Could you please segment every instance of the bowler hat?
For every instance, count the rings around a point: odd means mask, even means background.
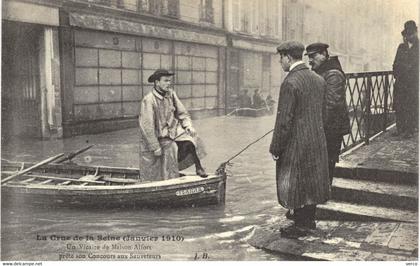
[[[304,46],[302,43],[295,41],[287,41],[279,45],[277,48],[277,53],[292,52],[299,54],[299,53],[302,54],[304,50]]]
[[[404,30],[400,33],[404,36],[409,35],[417,31],[417,27],[415,21],[411,20],[410,20],[404,23]]]
[[[322,43],[312,43],[306,47],[306,51],[305,55],[309,55],[321,52],[327,50],[327,49],[329,46],[328,44]]]
[[[163,69],[157,69],[150,77],[149,75],[148,81],[149,83],[153,83],[155,81],[160,79],[161,77],[166,76],[171,76],[175,75],[174,73],[167,71],[169,70]]]

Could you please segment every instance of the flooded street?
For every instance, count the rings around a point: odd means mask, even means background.
[[[284,260],[284,258],[256,249],[246,243],[253,231],[253,226],[279,222],[284,219],[285,210],[277,204],[274,173],[276,168],[268,151],[271,134],[234,159],[229,170],[230,174],[227,181],[226,202],[225,206],[213,206],[156,210],[104,209],[100,210],[50,209],[21,208],[17,210],[2,207],[2,260],[42,260],[77,259],[71,256],[72,245],[76,246],[77,253],[88,255],[84,260],[96,260],[90,254],[116,254],[125,253],[148,254],[152,257],[142,259],[156,259],[155,255],[159,255],[161,260],[193,260],[196,255],[201,256],[204,252],[207,260]],[[74,160],[77,164],[134,167],[138,167],[138,141],[137,128],[125,130],[93,135],[80,136],[68,139],[51,141],[12,141],[2,145],[2,158],[14,161],[38,161],[61,152],[73,151],[94,143],[94,147]],[[206,145],[207,156],[203,160],[203,164],[208,172],[213,172],[218,166],[251,142],[263,135],[274,126],[274,116],[260,118],[244,117],[216,117],[192,121],[195,127]],[[117,249],[95,252],[79,246],[79,242],[72,239],[68,241],[52,240],[51,235],[74,237],[90,235],[96,239],[83,242],[91,247],[116,244],[121,244],[121,250],[128,243],[122,239],[125,236],[158,236],[158,241],[130,242],[131,246],[139,243],[138,250],[123,252]],[[96,236],[114,236],[122,238],[115,240],[98,240]],[[47,240],[40,240],[41,236],[47,236]],[[164,238],[172,235],[176,238]],[[101,257],[102,260],[113,257]]]

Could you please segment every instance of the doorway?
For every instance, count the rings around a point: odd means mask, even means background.
[[[235,50],[230,50],[229,53],[229,59],[230,63],[228,67],[229,75],[228,85],[227,90],[226,101],[227,112],[230,112],[235,109],[239,107],[238,102],[238,98],[240,91],[240,60],[239,51]]]
[[[39,54],[40,48],[40,42],[43,30],[42,26],[26,23],[3,21],[2,46],[2,129],[2,141],[8,140],[12,137],[20,137],[41,138],[41,104]]]

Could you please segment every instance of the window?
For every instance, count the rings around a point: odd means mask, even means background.
[[[75,81],[73,94],[74,100],[74,111],[75,119],[81,121],[121,117],[134,116],[138,114],[138,108],[141,97],[141,61],[142,55],[136,48],[137,38],[120,35],[100,33],[88,31],[75,31]],[[113,41],[117,39],[119,44]]]
[[[179,0],[140,0],[141,4],[139,4],[139,9],[141,5],[141,10],[147,10],[148,7],[149,12],[156,15],[168,16],[169,17],[178,18],[179,16]]]
[[[243,1],[241,7],[240,6],[242,18],[241,19],[242,26],[241,29],[242,32],[249,33],[251,32],[251,11],[252,7],[249,2],[247,2]]]
[[[267,15],[267,3],[266,1],[262,1],[259,8],[259,34],[262,35],[266,35],[266,31]]]
[[[255,2],[253,2],[253,5],[252,10],[253,10],[252,15],[252,20],[251,18],[252,24],[252,32],[258,34],[259,34],[259,14],[260,10],[259,5],[260,7],[259,3]]]
[[[232,0],[232,8],[233,24],[233,28],[235,31],[239,31],[240,29],[240,7],[239,0]]]
[[[269,54],[263,54],[262,61],[263,72],[264,71],[270,71],[271,67],[271,55]]]
[[[146,12],[150,11],[150,5],[149,0],[138,0],[138,11],[146,11]]]
[[[211,0],[201,0],[200,9],[200,20],[203,21],[211,23],[214,23],[214,16],[213,1]]]
[[[218,103],[217,99],[218,93],[218,81],[219,83],[218,72],[219,67],[218,60],[218,52],[217,48],[209,46],[179,42],[175,42],[175,70],[176,74],[175,78],[174,87],[178,96],[188,110],[209,110],[218,108]]]
[[[179,17],[179,0],[163,0],[162,3],[161,14],[165,16],[172,17],[176,18]]]

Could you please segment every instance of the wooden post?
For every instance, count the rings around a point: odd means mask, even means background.
[[[388,100],[390,87],[389,84],[389,75],[390,74],[386,73],[384,75],[385,80],[384,87],[384,101],[383,120],[383,131],[385,132],[387,127],[388,119],[389,108],[388,105]]]
[[[50,136],[49,126],[48,119],[48,90],[49,82],[51,75],[50,71],[49,50],[50,48],[47,41],[48,37],[48,28],[44,28],[44,31],[40,40],[39,44],[40,50],[39,54],[40,84],[40,92],[41,114],[41,137],[44,139],[48,139]]]
[[[57,30],[52,27],[48,27],[44,27],[42,38],[40,42],[40,76],[41,98],[41,126],[42,138],[49,138],[53,136],[58,137],[62,137],[62,133],[61,102],[61,97],[59,72],[59,68],[58,37]]]
[[[230,68],[231,62],[231,56],[230,51],[231,53],[231,48],[228,46],[225,50],[225,81],[224,100],[224,112],[225,116],[229,111],[228,107],[229,109],[228,97],[230,89],[232,85],[231,84],[230,78],[231,78]],[[229,43],[228,41],[228,45],[231,45]]]
[[[368,146],[369,142],[370,133],[371,113],[371,99],[372,85],[372,81],[370,73],[367,77],[367,88],[366,103],[365,108],[366,108],[365,112],[366,130],[365,142]]]
[[[62,101],[62,115],[63,137],[67,137],[72,135],[71,128],[74,118],[73,104],[74,98],[73,99],[74,76],[75,69],[74,62],[74,41],[73,30],[69,25],[69,21],[68,14],[62,10],[60,13],[60,26],[58,30],[59,39],[60,59],[60,84],[62,93],[61,97]]]

